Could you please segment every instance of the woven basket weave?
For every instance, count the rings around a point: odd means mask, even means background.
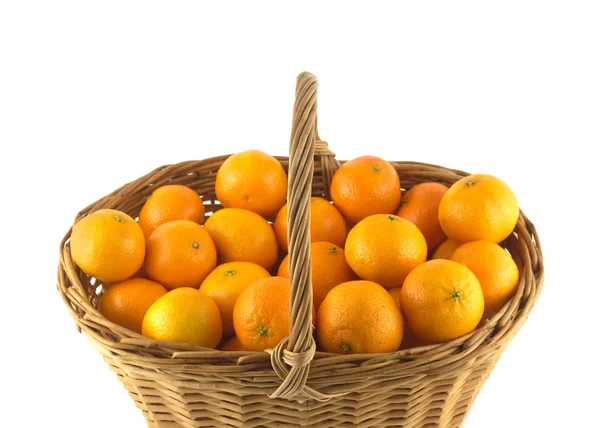
[[[103,285],[79,270],[71,259],[68,232],[61,244],[58,289],[79,330],[85,333],[126,388],[151,427],[164,428],[290,426],[315,427],[423,427],[428,426],[459,427],[483,384],[507,345],[525,321],[541,290],[544,269],[540,243],[533,224],[521,213],[515,231],[502,245],[509,250],[521,271],[517,294],[493,317],[472,333],[451,342],[382,354],[358,355],[335,355],[316,352],[311,327],[312,298],[309,223],[310,195],[328,198],[330,180],[342,161],[337,161],[325,142],[318,138],[316,108],[317,80],[311,73],[298,75],[289,158],[277,157],[289,175],[289,240],[291,291],[291,323],[289,337],[269,352],[225,352],[189,345],[151,340],[108,321],[96,309]],[[228,155],[197,161],[189,161],[161,167],[117,190],[82,210],[75,220],[102,208],[119,209],[135,218],[153,189],[164,184],[181,184],[194,188],[208,203],[207,216],[221,207],[214,193],[216,171]],[[449,186],[468,173],[437,166],[412,162],[392,162],[406,190],[422,181],[437,181]]]

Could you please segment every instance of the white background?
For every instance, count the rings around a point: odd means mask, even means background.
[[[320,78],[319,121],[321,135],[342,160],[370,153],[389,159],[421,161],[500,176],[515,190],[522,208],[539,228],[545,257],[546,280],[543,292],[527,323],[508,348],[474,404],[466,428],[598,426],[598,356],[594,352],[599,330],[598,221],[597,149],[600,139],[600,13],[594,2],[565,1],[441,2],[382,3],[378,2],[220,2],[218,7],[195,2],[115,1],[5,1],[0,5],[0,108],[2,263],[0,378],[3,394],[0,426],[145,427],[142,416],[95,349],[77,331],[55,288],[59,243],[80,208],[160,165],[254,148],[274,154],[286,154],[296,74],[308,69]]]

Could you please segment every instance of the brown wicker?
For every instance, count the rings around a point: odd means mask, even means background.
[[[154,341],[107,321],[95,308],[102,289],[100,282],[83,274],[70,258],[69,231],[61,243],[58,289],[79,330],[85,333],[126,388],[151,427],[192,427],[216,426],[247,427],[268,426],[338,427],[347,426],[460,427],[472,403],[506,346],[524,323],[540,292],[544,273],[542,253],[535,227],[522,212],[514,232],[503,244],[515,259],[521,273],[517,294],[495,316],[471,334],[450,342],[384,354],[358,355],[335,355],[316,352],[311,329],[311,304],[309,236],[309,198],[311,194],[327,197],[330,179],[341,163],[318,136],[316,107],[317,79],[309,73],[298,75],[289,158],[277,158],[289,173],[289,227],[292,321],[289,338],[270,352],[223,352],[184,344]],[[208,202],[207,216],[221,207],[214,194],[215,173],[228,155],[214,158],[163,166],[113,192],[82,210],[74,221],[101,208],[120,209],[135,217],[153,188],[170,183],[191,186]],[[416,162],[393,162],[405,190],[422,181],[436,181],[450,185],[467,174],[461,171]]]

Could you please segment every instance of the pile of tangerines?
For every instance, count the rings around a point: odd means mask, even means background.
[[[312,197],[310,232],[311,241],[314,332],[320,350],[335,353],[376,353],[453,340],[471,332],[497,311],[515,294],[520,273],[510,254],[498,244],[513,232],[519,213],[518,201],[508,185],[496,177],[482,174],[467,176],[449,188],[437,182],[422,182],[402,195],[400,179],[392,164],[375,156],[364,156],[345,163],[336,172],[329,187],[332,202],[320,197]],[[157,187],[142,207],[137,220],[118,210],[103,209],[85,216],[73,227],[70,243],[72,260],[87,274],[103,282],[103,291],[97,309],[111,322],[155,340],[180,342],[229,351],[261,351],[272,348],[288,335],[290,286],[288,265],[287,176],[278,160],[260,151],[252,150],[231,155],[221,166],[216,177],[215,193],[223,207],[207,217],[201,197],[189,187],[174,184]]]

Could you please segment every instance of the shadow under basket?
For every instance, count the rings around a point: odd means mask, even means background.
[[[357,355],[338,355],[316,352],[311,327],[312,290],[310,284],[309,217],[310,195],[328,198],[330,179],[341,163],[318,136],[316,107],[317,79],[310,72],[298,75],[290,145],[290,157],[277,157],[288,173],[289,232],[291,291],[291,323],[289,336],[270,352],[225,352],[184,344],[154,341],[108,321],[96,309],[102,286],[101,282],[84,274],[71,260],[68,231],[61,244],[58,289],[79,330],[86,335],[121,381],[151,427],[162,428],[297,426],[306,427],[460,427],[480,389],[509,342],[525,322],[541,290],[544,270],[540,243],[534,225],[521,212],[514,233],[500,245],[508,250],[519,267],[520,279],[516,294],[501,310],[472,333],[450,342],[381,354]],[[179,184],[191,187],[207,202],[207,216],[221,207],[214,193],[216,172],[227,156],[163,166],[109,194],[81,211],[75,221],[96,210],[107,208],[122,210],[135,218],[153,189],[164,184]],[[433,165],[411,162],[392,162],[406,190],[423,181],[436,181],[450,186],[468,173]]]

